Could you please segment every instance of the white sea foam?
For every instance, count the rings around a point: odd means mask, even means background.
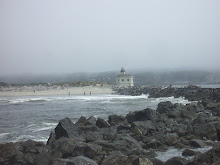
[[[22,135],[17,137],[13,140],[12,141],[12,142],[25,141],[30,139],[31,140],[38,141],[46,143],[48,139],[48,137],[37,136],[27,135]]]
[[[49,123],[43,122],[39,124],[31,124],[26,127],[25,129],[26,133],[27,131],[36,132],[47,130],[49,130],[55,128],[55,125],[56,127],[57,123]]]
[[[2,138],[4,136],[8,135],[10,133],[0,133],[0,138]]]
[[[189,156],[185,157],[182,155],[182,151],[183,153],[184,149],[179,149],[171,148],[164,152],[161,152],[159,151],[155,153],[157,154],[156,158],[164,162],[165,162],[170,159],[174,157],[180,157],[184,158],[188,160],[190,160],[194,157],[193,156]],[[202,153],[206,152],[212,149],[212,146],[208,146],[201,148],[192,149],[190,150],[198,151]]]
[[[4,98],[4,102],[9,102],[13,104],[28,102],[36,102],[51,101],[55,101],[70,100],[68,101],[74,100],[89,101],[93,102],[94,101],[103,101],[103,103],[111,103],[111,101],[120,100],[129,100],[148,99],[154,102],[170,101],[173,103],[179,103],[186,104],[191,103],[183,97],[176,98],[172,97],[174,96],[170,97],[152,98],[149,98],[149,95],[147,95],[143,94],[138,96],[120,95],[101,95],[83,96],[51,96],[33,97],[15,98],[9,98],[9,100],[5,99]]]
[[[28,102],[35,102],[48,101],[65,100],[76,100],[93,101],[103,101],[120,100],[137,99],[148,99],[148,95],[133,96],[119,95],[94,95],[92,96],[54,96],[46,97],[48,96],[37,97],[33,97],[15,98],[8,98],[8,100],[6,99],[2,100],[5,102],[9,102],[13,104]]]

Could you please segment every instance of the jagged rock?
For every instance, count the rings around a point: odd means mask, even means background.
[[[76,123],[77,124],[81,123],[85,123],[87,121],[85,117],[83,116],[82,115]]]
[[[160,140],[156,139],[151,139],[144,147],[144,149],[151,149],[149,148],[154,149],[167,149],[167,146],[163,144]]]
[[[177,133],[170,133],[166,134],[166,137],[164,138],[164,142],[163,143],[169,146],[172,146],[176,144],[178,137],[179,137]]]
[[[45,165],[49,165],[49,162],[51,158],[51,152],[49,148],[44,144],[40,142],[37,142],[30,140],[23,142],[10,143],[4,144],[0,144],[0,164],[4,165],[19,164],[28,164],[41,165],[39,164]]]
[[[149,135],[156,130],[156,127],[154,123],[150,120],[146,121],[136,121],[131,124],[131,131],[135,133],[137,133],[137,131],[140,131],[140,134],[147,135]]]
[[[203,124],[196,125],[193,127],[194,131],[194,135],[200,138],[203,138],[204,137],[211,140],[217,140],[217,133],[216,129],[214,125],[210,123],[207,123]]]
[[[178,157],[174,157],[170,159],[165,162],[165,165],[186,165],[188,162],[186,159]]]
[[[169,101],[165,101],[167,102],[160,102],[158,105],[157,112],[161,113],[159,114],[164,114],[165,113],[166,114],[173,109],[173,104]]]
[[[122,135],[118,137],[112,142],[112,144],[114,149],[121,152],[126,155],[131,154],[135,152],[137,154],[142,153],[144,152],[142,147],[140,143],[132,137],[128,135]]]
[[[89,123],[95,125],[96,123],[96,118],[94,116],[90,116],[87,120]]]
[[[147,158],[139,158],[135,160],[134,163],[136,165],[153,165],[152,161]]]
[[[132,113],[130,113],[126,115],[126,119],[127,119],[129,123],[136,121],[152,120],[154,120],[155,114],[155,110],[148,108],[141,111],[137,111]]]
[[[194,119],[197,118],[198,114],[192,111],[186,110],[187,111],[182,111],[181,117],[182,116],[184,118]]]
[[[78,157],[74,157],[66,159],[58,159],[53,161],[52,165],[98,165],[96,162],[91,159],[88,158],[83,156],[76,156]]]
[[[126,156],[119,152],[111,152],[113,153],[109,153],[111,154],[105,158],[102,164],[103,165],[153,165],[153,163],[147,158],[140,158],[135,155]]]
[[[215,105],[211,110],[212,110],[212,114],[216,116],[219,116],[220,118],[220,103],[216,104]]]
[[[201,124],[205,124],[207,121],[206,120],[206,116],[204,114],[200,114],[197,116],[198,117],[193,120],[193,125]]]
[[[114,115],[110,115],[108,118],[108,123],[112,126],[117,125],[117,124],[126,122],[126,118],[122,116]]]
[[[100,127],[98,128],[110,127],[109,123],[104,120],[105,119],[98,118],[96,122],[96,126]]]
[[[86,132],[85,135],[86,142],[93,142],[98,140],[102,140],[103,139],[103,135],[99,132]]]
[[[200,148],[202,148],[208,145],[201,140],[199,139],[194,139],[190,141],[189,144],[193,147]]]
[[[58,139],[62,137],[69,137],[67,138],[79,136],[80,132],[79,128],[74,124],[73,124],[69,118],[67,118],[60,120],[59,123],[55,129],[56,139]]]
[[[189,149],[185,149],[182,154],[184,156],[193,156],[197,154],[195,151]]]
[[[50,135],[47,142],[47,146],[48,144],[49,146],[56,140],[56,136],[54,131],[51,131]]]
[[[215,164],[220,161],[220,142],[216,142],[213,146],[214,147],[210,150],[204,153],[202,153],[196,156],[195,157],[189,164],[190,165],[205,164]]]
[[[179,136],[183,136],[187,134],[187,127],[188,129],[187,125],[183,124],[176,124],[174,127],[172,132],[177,133]]]
[[[62,155],[63,158],[79,156],[82,155],[87,157],[92,158],[96,155],[97,155],[101,152],[102,148],[102,147],[96,144],[85,143],[85,142],[78,140],[80,139],[72,138],[61,138],[63,139],[56,140],[52,147],[53,151],[60,151]]]
[[[119,125],[117,128],[117,133],[130,132],[130,129],[131,127],[127,125]]]

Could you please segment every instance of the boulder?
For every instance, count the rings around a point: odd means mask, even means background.
[[[190,141],[189,144],[193,147],[198,148],[202,148],[206,146],[207,146],[207,144],[201,140],[199,139],[194,139]]]
[[[141,121],[150,120],[154,120],[155,114],[155,110],[151,109],[152,108],[148,108],[141,111],[137,111],[132,113],[127,114],[126,117],[126,118],[129,123],[136,121]]]
[[[56,140],[57,139],[58,139],[62,137],[66,137],[70,138],[71,137],[75,137],[79,136],[80,132],[80,130],[74,123],[73,124],[69,118],[67,118],[60,120],[59,123],[55,129]]]
[[[219,103],[217,104],[216,104],[214,108],[212,110],[212,114],[216,116],[219,116],[220,118],[220,103]]]
[[[189,162],[185,159],[180,157],[174,157],[170,159],[165,162],[165,165],[185,165]]]
[[[114,149],[115,150],[119,151],[126,155],[131,154],[137,153],[135,154],[139,155],[137,154],[142,154],[144,152],[142,147],[140,143],[135,139],[129,135],[125,135],[127,134],[119,136],[112,142],[112,145]]]
[[[147,158],[141,158],[135,155],[126,156],[119,152],[111,152],[109,156],[106,157],[103,161],[102,165],[153,165],[153,163]]]
[[[50,135],[47,142],[47,146],[48,144],[49,146],[53,144],[52,143],[56,140],[56,136],[54,131],[51,131]]]
[[[187,127],[188,129],[187,125],[183,124],[177,124],[173,127],[173,131],[171,132],[176,133],[180,136],[183,136],[187,134]]]
[[[161,102],[159,103],[157,108],[157,112],[161,114],[166,114],[173,109],[173,104],[169,101],[165,101],[167,102]]]
[[[214,125],[210,123],[206,123],[204,124],[200,124],[196,125],[193,127],[194,133],[194,135],[200,138],[200,139],[204,137],[210,140],[217,140],[217,133],[216,129]]]
[[[103,135],[99,132],[87,132],[84,134],[86,141],[87,142],[93,142],[98,140],[102,140],[103,139]]]
[[[96,122],[96,126],[100,128],[109,127],[110,127],[110,124],[103,119],[99,118],[98,118]]]
[[[87,120],[89,123],[95,125],[96,123],[96,118],[94,116],[90,116]]]
[[[135,133],[137,133],[137,131],[140,131],[140,134],[145,135],[150,135],[156,130],[156,126],[155,123],[154,123],[150,120],[146,120],[148,121],[136,121],[131,124],[131,131]]]
[[[130,131],[130,129],[131,127],[127,125],[119,125],[117,128],[117,133],[121,133],[125,132],[129,133]]]
[[[96,162],[91,159],[88,158],[83,156],[76,156],[78,157],[74,157],[66,159],[58,159],[53,161],[52,164],[53,165],[98,165]]]
[[[102,149],[103,148],[99,145],[94,143],[86,143],[75,138],[62,138],[60,139],[55,141],[55,144],[52,145],[52,148],[53,152],[57,151],[61,152],[63,158],[73,157],[82,155],[87,157],[92,158],[95,156],[100,154]]]
[[[192,120],[193,119],[197,118],[198,114],[192,111],[188,110],[184,110],[183,112],[182,110],[181,117],[184,118],[188,118]]]
[[[108,123],[112,126],[116,125],[120,123],[125,123],[126,122],[126,118],[122,116],[114,115],[110,115],[108,118]]]
[[[0,164],[4,165],[19,164],[26,164],[43,165],[47,165],[51,164],[49,162],[51,158],[51,152],[49,148],[45,144],[41,142],[37,142],[30,140],[24,142],[8,143],[4,144],[0,144]]]
[[[19,150],[20,146],[19,144],[13,143],[8,143],[6,144],[0,144],[0,164],[6,165],[15,164],[19,162],[22,163],[20,162],[25,162],[24,159],[24,155],[22,151],[23,149],[22,147],[21,150]]]
[[[182,154],[184,156],[195,156],[197,153],[194,151],[189,149],[185,149]]]
[[[205,164],[213,164],[211,165],[215,164],[216,165],[218,161],[219,163],[220,161],[220,142],[216,142],[211,150],[208,151],[204,153],[202,153],[194,157],[194,159],[188,164],[190,165]]]

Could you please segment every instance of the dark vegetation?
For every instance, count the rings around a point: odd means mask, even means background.
[[[220,83],[220,72],[218,71],[213,72],[207,71],[160,71],[155,72],[151,71],[131,71],[127,73],[134,76],[134,81],[135,85],[170,85],[168,84],[176,85],[188,85],[189,83],[194,84],[210,84]],[[16,75],[0,76],[0,82],[4,82],[8,84],[30,84],[49,83],[53,84],[56,83],[75,82],[79,81],[86,82],[105,82],[110,84],[114,84],[116,76],[119,74],[119,71],[110,71],[112,72],[89,73],[83,73],[61,74],[42,74],[44,75],[36,74],[26,74]]]

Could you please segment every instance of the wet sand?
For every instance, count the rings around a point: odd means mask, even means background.
[[[38,96],[55,95],[84,95],[84,91],[85,93],[85,95],[90,95],[90,91],[91,93],[91,95],[96,94],[112,94],[113,92],[111,87],[96,87],[88,86],[86,87],[75,87],[60,89],[53,89],[35,90],[26,90],[16,91],[8,90],[0,91],[0,97],[4,97],[19,96]]]

